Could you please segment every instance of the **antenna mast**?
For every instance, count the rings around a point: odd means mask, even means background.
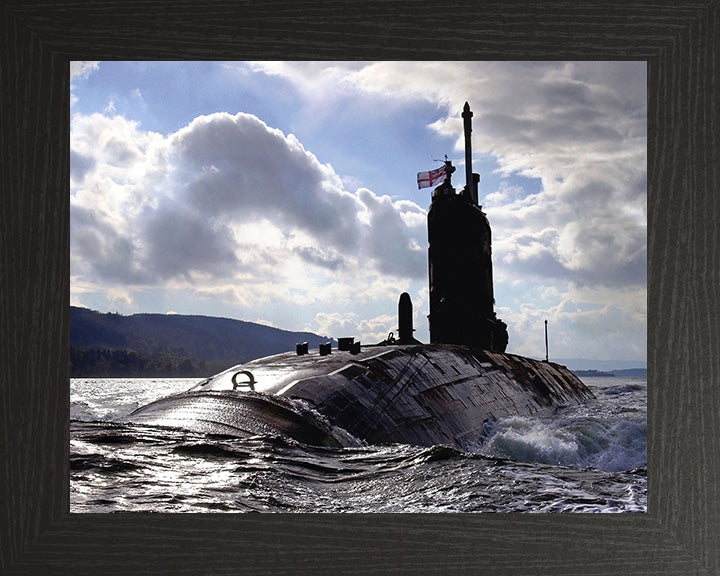
[[[472,130],[471,121],[473,114],[470,109],[468,102],[466,100],[462,114],[464,129],[465,151],[465,162],[466,186],[463,194],[468,201],[472,201],[473,197],[472,191],[473,187],[472,162],[471,134]]]

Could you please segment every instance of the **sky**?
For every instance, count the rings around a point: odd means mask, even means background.
[[[415,338],[428,343],[427,215],[432,188],[417,190],[416,173],[440,167],[446,154],[457,168],[452,184],[459,190],[464,184],[464,150],[461,113],[466,100],[473,111],[473,171],[480,174],[479,201],[491,224],[496,315],[508,323],[510,353],[545,358],[544,320],[548,321],[549,357],[645,362],[647,337],[647,86],[646,62],[72,62],[70,115],[71,305],[127,315],[141,312],[191,314],[231,318],[332,337],[353,336],[364,343],[376,343],[397,330],[397,301],[404,290],[413,298]]]

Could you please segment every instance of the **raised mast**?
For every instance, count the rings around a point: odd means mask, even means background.
[[[473,201],[472,151],[471,140],[471,134],[472,130],[471,119],[473,114],[466,100],[462,114],[464,130],[465,156],[465,164],[466,186],[463,192],[464,197],[469,201]]]

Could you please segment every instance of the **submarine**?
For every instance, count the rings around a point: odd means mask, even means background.
[[[428,217],[429,320],[430,343],[422,343],[414,338],[412,302],[407,292],[399,296],[397,337],[392,331],[382,343],[364,345],[352,338],[338,338],[336,348],[328,342],[311,351],[306,343],[298,343],[295,350],[236,365],[196,384],[190,390],[156,400],[132,412],[127,419],[133,423],[179,428],[202,433],[238,436],[278,434],[309,445],[339,447],[378,444],[446,445],[470,452],[482,444],[491,422],[510,416],[548,416],[563,407],[588,401],[594,394],[566,367],[546,360],[537,360],[506,352],[509,339],[507,325],[495,315],[490,224],[478,201],[479,175],[472,172],[471,151],[472,112],[467,101],[462,111],[465,145],[465,187],[457,193],[451,182],[455,168],[450,160],[434,171],[418,174],[418,188],[434,187]]]

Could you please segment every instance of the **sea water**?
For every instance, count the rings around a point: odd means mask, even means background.
[[[582,379],[597,397],[577,407],[562,408],[549,418],[512,417],[489,424],[473,450],[467,453],[445,446],[421,447],[407,445],[369,446],[336,449],[308,446],[280,436],[229,437],[127,423],[126,418],[135,408],[163,396],[189,389],[198,379],[71,379],[70,466],[70,512],[152,511],[157,512],[311,512],[646,512],[647,503],[647,378],[595,377]]]

